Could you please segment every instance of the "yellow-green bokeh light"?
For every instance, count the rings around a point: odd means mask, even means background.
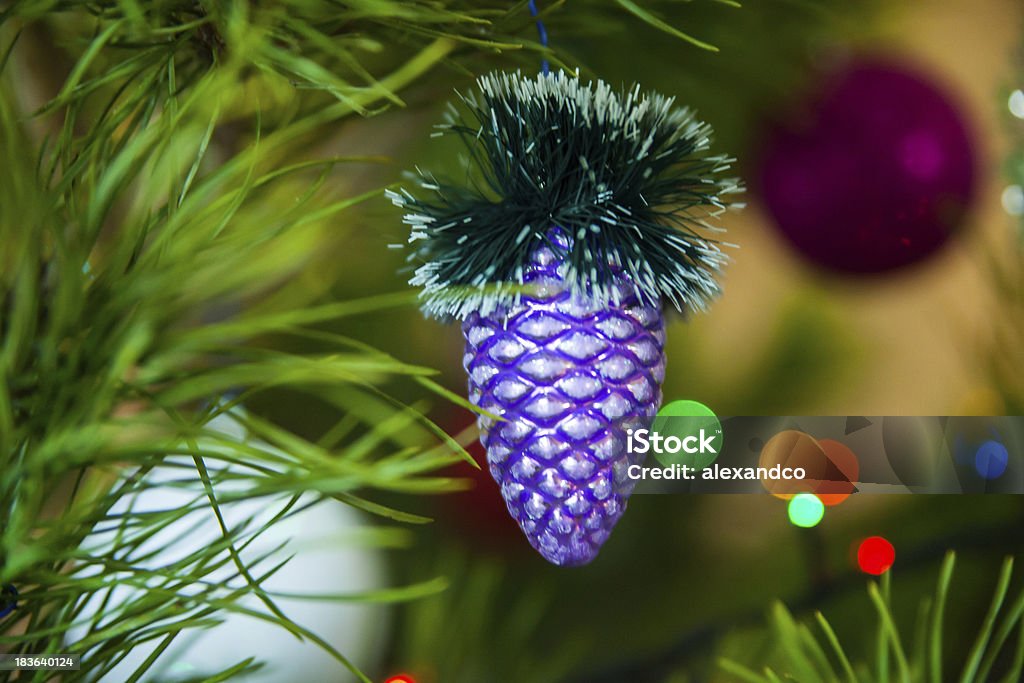
[[[825,507],[822,501],[815,495],[811,493],[801,493],[794,496],[788,504],[788,515],[790,520],[794,525],[805,528],[815,527],[823,518]]]

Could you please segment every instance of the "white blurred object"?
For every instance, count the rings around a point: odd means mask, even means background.
[[[1012,114],[1017,118],[1024,119],[1024,91],[1017,89],[1012,92],[1008,100],[1008,106]]]
[[[260,584],[267,593],[316,594],[355,594],[382,588],[384,568],[380,551],[357,544],[368,524],[360,511],[328,499],[274,523],[239,553],[247,565],[279,546],[285,546],[249,570],[257,578],[291,556],[290,561]],[[217,673],[253,656],[264,665],[260,670],[236,680],[259,683],[270,683],[300,680],[326,682],[355,680],[353,675],[338,661],[313,642],[300,640],[279,625],[236,612],[221,611],[217,616],[225,621],[213,628],[182,631],[141,680],[179,681]],[[362,670],[373,670],[379,662],[386,633],[386,606],[353,602],[270,597],[291,621],[318,635]],[[135,564],[149,570],[165,567],[222,538],[214,511],[208,504],[179,519],[146,541],[133,556],[153,555]],[[119,501],[110,514],[168,510],[185,507],[206,493],[190,458],[171,459],[178,467],[156,469],[146,477],[153,487]],[[248,528],[258,529],[282,509],[286,501],[279,497],[229,502],[219,506],[229,529],[253,520]],[[156,648],[159,639],[135,648],[125,660],[98,680],[106,683],[126,681]],[[231,560],[204,578],[208,582],[221,582],[237,574],[237,566]],[[138,595],[138,589],[121,585],[114,590],[107,609]],[[235,603],[243,607],[265,613],[269,610],[258,597],[249,593]],[[87,622],[95,614],[104,595],[95,595],[87,604],[76,622]],[[236,422],[218,417],[209,426],[237,438]],[[85,624],[68,632],[72,643],[86,636]],[[314,496],[303,496],[292,511],[315,500]],[[232,589],[244,586],[244,578],[236,576],[230,583]],[[215,488],[222,497],[231,489],[223,484]],[[86,539],[84,549],[98,541]]]
[[[1001,196],[1001,202],[1004,209],[1009,215],[1018,216],[1024,214],[1024,189],[1019,185],[1009,185],[1004,190]]]

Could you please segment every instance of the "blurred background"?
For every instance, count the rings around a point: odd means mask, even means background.
[[[711,54],[604,11],[568,7],[548,19],[552,43],[606,81],[641,84],[678,97],[716,127],[718,149],[737,157],[739,173],[749,185],[746,210],[726,217],[727,239],[739,245],[725,276],[725,294],[706,314],[670,321],[665,399],[696,398],[722,415],[960,415],[1020,413],[1020,396],[1004,387],[1024,376],[1024,347],[1003,329],[1021,305],[1021,289],[1000,279],[1003,268],[1019,274],[1020,207],[1006,169],[1023,124],[1010,113],[1010,95],[1021,86],[1024,8],[1013,2],[745,2],[743,9],[680,2],[670,19],[721,49]],[[855,562],[855,547],[865,536],[883,535],[896,545],[895,610],[909,626],[922,597],[931,593],[944,549],[959,548],[963,562],[957,581],[957,636],[946,652],[951,667],[965,657],[988,600],[1001,556],[1019,551],[1023,503],[1015,497],[851,497],[811,530],[790,525],[784,502],[765,496],[637,497],[598,562],[572,571],[551,567],[535,556],[506,516],[496,488],[483,474],[472,492],[437,501],[438,521],[423,540],[416,566],[401,566],[402,575],[420,577],[442,570],[457,578],[449,592],[401,609],[389,662],[414,680],[741,681],[715,667],[716,656],[731,656],[754,667],[778,654],[780,645],[759,631],[772,600],[783,600],[801,614],[823,610],[851,652],[870,652],[876,636],[874,616]],[[810,133],[806,122],[851,72],[876,65],[932,87],[962,124],[966,137],[938,142],[974,179],[962,215],[931,225],[945,236],[876,271],[871,254],[851,255],[852,265],[798,246],[800,226],[780,225],[765,196],[765,167],[773,157],[808,158],[801,144],[860,159],[899,157],[901,151],[884,120],[871,130],[875,111],[919,106],[902,83],[878,101],[861,91],[845,101],[862,126],[845,140],[843,124]],[[366,322],[360,331],[405,357],[445,369],[448,387],[462,388],[461,341],[458,329],[400,315]],[[825,197],[818,230],[854,231],[866,205],[882,205],[893,194],[917,195],[913,178],[886,178],[884,188],[864,184],[853,169],[819,177],[809,190]],[[353,138],[391,141],[401,167],[444,168],[444,150],[423,141],[440,114],[432,103],[372,120],[385,131]],[[332,254],[330,267],[358,273],[359,288],[387,287],[396,269],[364,256],[381,239],[375,234],[346,254]],[[904,220],[892,206],[879,209],[890,230]],[[942,105],[928,103],[923,119],[943,119]],[[469,417],[437,415],[441,424],[468,425]],[[607,32],[586,30],[590,21],[615,23]],[[775,132],[788,124],[798,131],[788,138]],[[957,146],[969,144],[969,162]],[[397,225],[388,240],[402,240]]]
[[[649,16],[717,47],[704,50],[615,3],[539,3],[550,36],[552,60],[614,84],[640,83],[692,107],[716,129],[715,149],[733,156],[748,189],[745,209],[725,216],[732,261],[725,274],[723,296],[704,314],[669,319],[665,399],[697,399],[721,415],[1020,415],[1024,406],[1024,260],[1021,249],[1024,196],[1024,6],[1014,0],[828,1],[748,0],[739,7],[727,2],[654,2]],[[374,501],[433,519],[378,542],[299,564],[284,585],[350,593],[443,579],[445,588],[425,597],[323,610],[308,601],[289,604],[289,614],[346,654],[371,680],[416,683],[500,681],[753,681],[719,664],[724,657],[757,671],[767,664],[805,681],[771,605],[782,600],[800,621],[825,613],[862,680],[891,680],[878,660],[879,619],[856,556],[864,537],[884,536],[897,553],[886,584],[894,621],[910,651],[921,601],[933,594],[948,549],[959,556],[946,608],[947,638],[938,658],[958,672],[980,631],[1002,560],[1024,547],[1024,502],[1015,496],[851,496],[811,529],[790,523],[785,502],[768,495],[637,496],[597,561],[580,569],[552,567],[529,548],[485,471],[461,462],[442,471],[463,490],[434,495],[384,490]],[[509,11],[520,20],[509,30],[532,49],[481,49],[469,59],[443,60],[408,83],[400,93],[405,106],[383,105],[370,116],[346,118],[321,133],[314,146],[323,156],[367,157],[367,162],[332,169],[325,182],[337,195],[352,196],[402,182],[407,168],[458,169],[451,145],[429,137],[453,91],[470,89],[475,76],[496,69],[537,69],[540,57],[525,2]],[[400,214],[381,194],[353,207],[318,236],[315,247],[282,287],[307,301],[345,301],[408,289],[403,253],[387,245],[406,241]],[[358,340],[408,363],[439,370],[438,384],[464,395],[463,341],[459,327],[425,319],[411,304],[323,323],[316,329]],[[195,635],[203,666],[223,667],[248,654],[259,654],[271,665],[251,680],[295,680],[295,656],[308,657],[308,680],[350,680],[354,676],[306,649],[295,655],[291,635],[272,636],[249,653],[243,624],[231,639]],[[280,387],[248,397],[244,409],[313,441],[337,423],[339,405]],[[470,411],[418,386],[385,384],[402,402],[414,403],[483,462]],[[316,548],[394,522],[346,508],[345,512],[274,532]],[[23,98],[40,103],[52,96],[45,41],[25,44]],[[297,353],[317,348],[322,338],[274,342]],[[1011,655],[997,657],[991,680],[1014,670]],[[183,680],[197,670],[168,668],[153,680]]]

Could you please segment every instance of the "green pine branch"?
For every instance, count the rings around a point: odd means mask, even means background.
[[[899,626],[892,610],[890,573],[885,574],[880,582],[869,582],[868,594],[878,619],[875,638],[876,646],[873,656],[853,659],[849,649],[843,646],[829,622],[821,612],[816,612],[812,622],[799,622],[780,602],[773,607],[770,620],[775,663],[757,670],[731,659],[719,660],[722,669],[737,680],[753,683],[773,683],[783,680],[837,683],[939,683],[943,681],[978,683],[996,680],[1011,683],[1021,680],[1024,661],[1024,589],[1008,600],[1014,562],[1012,557],[1006,558],[994,587],[992,599],[982,622],[965,629],[963,624],[950,624],[945,618],[956,556],[950,551],[943,560],[934,596],[921,602],[915,626],[905,630]],[[966,658],[952,670],[944,653],[944,639],[952,632],[959,637],[972,634],[971,645]],[[992,678],[998,661],[999,678]]]
[[[0,304],[0,367],[5,381],[0,386],[0,584],[17,588],[19,608],[0,620],[0,648],[19,652],[83,654],[84,665],[64,680],[92,680],[146,642],[160,642],[157,654],[184,632],[214,625],[230,612],[242,612],[321,645],[361,680],[369,680],[327,642],[287,617],[261,585],[288,557],[280,551],[243,560],[244,550],[269,528],[262,522],[228,526],[220,508],[237,500],[263,499],[277,522],[295,513],[298,496],[308,491],[402,523],[426,521],[375,502],[373,491],[442,492],[457,484],[430,472],[467,455],[421,413],[389,397],[384,386],[398,379],[428,387],[431,371],[340,339],[321,342],[322,352],[296,355],[268,342],[275,337],[314,334],[317,323],[412,303],[405,295],[320,305],[281,299],[270,309],[259,302],[304,266],[328,232],[343,229],[346,211],[379,192],[341,197],[328,183],[331,172],[357,159],[303,157],[304,140],[327,125],[399,101],[397,92],[432,69],[457,48],[440,20],[463,21],[424,7],[425,39],[410,42],[407,61],[383,65],[374,79],[350,56],[354,50],[373,51],[375,42],[363,30],[326,40],[337,28],[285,7],[248,15],[240,3],[222,14],[203,14],[191,3],[113,3],[15,3],[3,16],[3,76],[0,85],[0,153],[8,170],[0,184]],[[337,433],[329,444],[310,441],[216,399],[231,394],[236,404],[283,386],[332,405],[385,400],[383,420],[348,419],[353,435]],[[26,111],[23,84],[34,76],[16,44],[35,32],[68,46],[68,74],[53,98],[35,112]],[[223,539],[154,570],[143,548],[159,532],[198,522],[219,523]],[[201,495],[182,508],[157,513],[113,510],[166,480],[157,471],[200,484]],[[380,602],[411,599],[444,587],[433,580],[365,595],[336,597]],[[217,417],[240,423],[237,435],[209,426]],[[248,660],[214,678],[242,673],[256,664]],[[139,680],[156,663],[154,656],[133,674]],[[259,610],[239,602],[246,594],[259,597]]]
[[[407,293],[325,304],[308,300],[286,285],[316,252],[348,228],[348,213],[383,190],[348,197],[331,180],[377,158],[316,155],[315,147],[338,123],[403,105],[403,92],[440,67],[476,74],[482,57],[501,65],[541,50],[558,65],[557,54],[537,45],[525,3],[286,0],[270,3],[181,0],[17,0],[0,7],[0,327],[0,587],[18,590],[18,608],[0,619],[0,650],[40,654],[71,652],[84,655],[82,671],[66,673],[63,681],[92,681],[143,644],[157,645],[130,680],[148,680],[160,670],[159,656],[185,633],[214,626],[231,613],[244,613],[322,646],[358,679],[370,680],[330,644],[285,615],[263,583],[287,561],[287,548],[248,557],[246,550],[273,525],[301,511],[300,496],[314,494],[317,503],[350,505],[383,519],[368,542],[386,546],[403,542],[386,524],[429,521],[375,500],[380,493],[440,493],[460,484],[433,472],[467,455],[461,444],[424,417],[425,405],[408,405],[391,394],[397,386],[425,390],[438,399],[462,401],[430,378],[435,373],[319,328],[327,322],[413,304]],[[284,388],[335,409],[338,422],[317,438],[304,437],[240,408],[252,399]],[[148,542],[173,529],[183,542],[195,524],[214,524],[222,538],[154,569]],[[320,600],[361,600],[382,603],[416,599],[444,589],[444,580],[434,579],[356,596],[310,596]],[[168,484],[195,493],[187,505],[157,512],[137,510],[132,500]],[[259,499],[272,517],[229,523],[224,506]],[[225,681],[260,666],[251,656],[202,680]],[[302,353],[283,350],[289,338],[319,350]],[[45,680],[43,671],[22,680]]]

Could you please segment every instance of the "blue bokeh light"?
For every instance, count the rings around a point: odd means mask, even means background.
[[[988,479],[995,479],[1003,475],[1007,468],[1009,457],[1006,446],[998,440],[988,440],[979,446],[975,455],[975,467],[981,477]]]

